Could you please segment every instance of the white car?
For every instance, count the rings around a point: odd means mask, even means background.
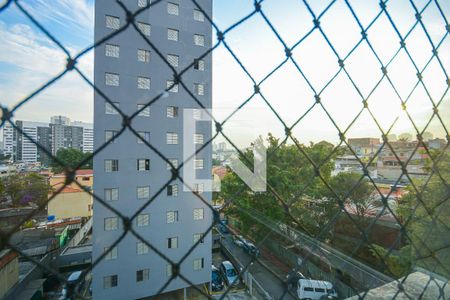
[[[307,299],[316,300],[325,299],[322,297],[329,297],[332,299],[337,299],[338,297],[337,293],[334,288],[332,283],[327,281],[316,280],[306,279],[298,279],[297,295],[299,299]]]

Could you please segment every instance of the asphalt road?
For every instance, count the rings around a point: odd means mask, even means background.
[[[258,262],[256,260],[247,270],[251,273],[258,283],[275,299],[279,299],[292,300],[296,299],[296,298],[285,292],[285,287],[283,283],[274,275]],[[222,238],[222,243],[228,250],[232,255],[241,265],[246,266],[251,260],[251,256],[245,252],[242,248],[238,247],[233,241],[231,235],[225,235],[223,239]],[[292,292],[294,295],[295,293],[293,290]],[[265,262],[266,266],[268,264]],[[281,297],[284,295],[283,299]]]

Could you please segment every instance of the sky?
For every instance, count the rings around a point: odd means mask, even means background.
[[[254,97],[227,122],[224,128],[225,133],[240,146],[245,146],[257,137],[271,132],[277,136],[284,137],[284,126],[265,103],[266,99],[288,127],[294,124],[315,102],[314,94],[318,92],[326,112],[317,104],[293,129],[292,134],[302,142],[326,140],[336,143],[339,137],[330,117],[343,132],[362,108],[362,98],[343,70],[324,90],[328,81],[339,71],[338,58],[317,28],[292,50],[292,57],[296,64],[289,60],[260,85],[261,94]],[[442,121],[434,117],[426,130],[441,138],[446,134],[442,124],[449,127],[450,98],[445,74],[435,57],[422,74],[427,90],[421,84],[411,93],[417,82],[416,69],[403,49],[388,66],[388,76],[396,88],[397,94],[385,77],[372,94],[371,92],[382,77],[381,65],[366,43],[362,42],[345,61],[345,68],[367,103],[379,125],[386,131],[398,117],[391,132],[398,134],[404,132],[415,133],[410,120],[401,108],[401,99],[408,99],[407,110],[421,131],[432,116],[432,101],[438,103]],[[13,4],[0,14],[0,102],[2,106],[12,107],[65,68],[65,55]],[[94,0],[20,1],[24,8],[67,48],[72,55],[93,44]],[[285,59],[284,47],[259,13],[226,34],[225,41],[258,84]],[[51,115],[65,115],[74,120],[92,122],[93,108],[93,94],[91,89],[76,73],[69,73],[60,80],[24,105],[15,115],[16,119],[48,121]],[[213,113],[221,121],[253,93],[253,83],[225,47],[221,44],[213,53]],[[313,28],[313,17],[303,2],[298,0],[264,0],[262,10],[287,46],[291,48]],[[329,10],[320,19],[320,26],[340,57],[346,57],[350,50],[361,40],[361,31],[344,0],[336,0]],[[450,75],[450,37],[445,27],[446,23],[435,2],[439,3],[445,17],[450,21],[450,1],[431,1],[422,16],[422,20],[435,46],[443,39],[438,54],[446,72]],[[400,40],[386,15],[382,14],[367,31],[367,37],[382,63],[386,64],[398,50]],[[235,0],[215,0],[212,18],[222,32],[254,10],[253,1]],[[432,48],[422,27],[418,24],[406,40],[406,46],[417,67],[422,70],[432,55]],[[392,0],[387,3],[387,9],[400,34],[404,36],[416,22],[414,7],[409,0]],[[346,137],[380,137],[381,133],[369,112],[365,110],[347,132]],[[380,11],[379,0],[347,0],[365,29]],[[91,79],[93,72],[93,55],[92,51],[78,61],[78,67]],[[330,0],[307,1],[315,15],[319,16]],[[429,1],[413,0],[416,9],[421,10]],[[295,65],[299,66],[311,87],[302,76]]]

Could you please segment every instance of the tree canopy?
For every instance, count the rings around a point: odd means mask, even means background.
[[[62,148],[57,151],[56,158],[61,162],[67,167],[72,169],[76,168],[79,164],[91,155],[91,153],[84,153],[78,149],[72,148]],[[54,160],[51,165],[53,173],[59,173],[63,172],[65,168],[59,164]],[[85,164],[78,168],[80,169],[92,169],[92,158]]]

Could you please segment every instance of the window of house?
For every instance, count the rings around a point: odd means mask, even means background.
[[[139,282],[145,281],[149,280],[149,269],[142,269],[144,270],[140,270],[136,271],[136,281]]]
[[[178,159],[168,159],[172,164],[174,168],[177,168],[178,166]],[[167,164],[167,170],[171,170],[172,168],[170,164],[168,162]]]
[[[117,247],[110,248],[106,247],[104,249],[105,254],[106,252],[105,259],[106,260],[112,260],[117,259],[117,255],[118,251],[117,252]]]
[[[146,89],[146,90],[150,89],[150,78],[144,77],[139,76],[137,79],[137,88],[140,89]]]
[[[175,15],[178,16],[179,14],[179,5],[174,3],[169,2],[168,4],[167,2],[167,13],[171,15]]]
[[[194,83],[194,90],[195,94],[199,96],[203,96],[205,92],[205,89],[204,84],[200,84],[196,83],[195,85]]]
[[[115,29],[115,30],[120,28],[120,20],[119,18],[114,16],[106,15],[105,21],[106,27],[111,29]]]
[[[170,65],[174,67],[178,67],[179,65],[179,56],[177,55],[172,54],[168,54],[167,56],[167,60]]]
[[[170,90],[168,90],[169,92],[178,93],[178,84],[175,84],[173,80],[167,80],[166,87]]]
[[[105,114],[115,115],[119,114],[117,110],[108,102],[105,102]],[[114,105],[118,108],[119,108],[120,104],[119,102],[113,102]]]
[[[120,46],[116,45],[109,44],[105,44],[105,54],[108,58],[109,57],[119,58],[120,52]]]
[[[171,237],[167,239],[167,248],[169,249],[173,249],[178,248],[178,238],[176,237]]]
[[[137,1],[138,7],[147,7],[145,6],[149,5],[150,1],[148,0],[139,0]]]
[[[117,135],[118,132],[114,130],[105,130],[105,142],[115,143],[117,141],[112,139]]]
[[[169,28],[167,32],[167,36],[168,40],[174,41],[178,41],[179,31],[175,29],[171,29]]]
[[[105,201],[117,201],[119,198],[119,189],[117,188],[108,188],[104,189],[104,195]]]
[[[107,73],[109,72],[105,73],[105,85],[110,86],[119,86],[119,80],[120,82],[119,75],[120,74],[111,73]]]
[[[170,196],[177,196],[178,194],[178,185],[176,184],[172,184],[167,186],[167,195]]]
[[[204,268],[204,258],[197,258],[199,259],[194,259],[193,264],[193,269],[196,270],[200,270]]]
[[[194,68],[195,70],[204,71],[205,69],[205,64],[204,60],[198,59],[194,59]]]
[[[150,198],[150,187],[148,186],[140,186],[142,187],[137,187],[137,199],[140,200],[146,200]]]
[[[144,143],[143,140],[147,142],[150,142],[150,132],[138,132],[138,133],[140,137],[141,138],[137,138],[137,143],[142,144]]]
[[[204,22],[205,18],[203,14],[200,10],[196,9],[194,9],[193,12],[193,17],[195,21]]]
[[[194,162],[194,169],[203,169],[204,165],[204,163],[203,159],[195,159]]]
[[[204,142],[204,135],[202,134],[194,134],[194,144],[203,144]]]
[[[111,276],[107,276],[103,277],[103,283],[104,289],[113,288],[111,287],[116,287],[118,284],[118,275],[109,275]]]
[[[104,219],[104,230],[107,231],[117,230],[118,228],[118,217],[109,217]]]
[[[166,273],[168,277],[171,277],[173,273],[172,272],[172,266],[170,263],[166,265]]]
[[[138,113],[138,116],[147,117],[151,116],[150,115],[150,106],[147,106],[145,107],[145,104],[138,104],[137,107],[138,110],[141,110],[143,107],[144,109]]]
[[[195,208],[193,211],[193,219],[196,220],[202,220],[204,217],[204,209],[202,208]]]
[[[201,109],[193,109],[193,116],[194,120],[200,120],[202,116],[202,112]]]
[[[178,211],[168,211],[166,214],[166,219],[167,223],[174,223],[178,222]]]
[[[150,36],[151,34],[151,25],[146,23],[141,22],[137,22],[137,26],[138,28],[142,33],[143,34],[147,36]]]
[[[149,224],[150,219],[149,214],[141,214],[137,216],[137,226],[140,227],[148,226]]]
[[[144,243],[140,241],[139,240],[136,244],[136,250],[138,255],[147,254],[149,251],[149,247]]]
[[[105,172],[109,173],[110,172],[115,172],[119,170],[119,165],[118,160],[116,160],[108,159],[104,161],[105,163]]]
[[[202,237],[203,234],[201,233],[196,233],[194,234],[193,235],[193,242],[194,244],[198,242],[196,241],[201,241],[198,243],[202,243],[200,244],[204,243],[204,241]]]
[[[137,170],[140,171],[146,171],[150,170],[150,160],[148,159],[138,159],[137,162]]]
[[[167,109],[167,117],[170,118],[174,118],[178,116],[178,107],[172,106],[168,106]]]
[[[151,57],[150,55],[150,51],[142,49],[138,49],[137,52],[137,58],[139,62],[143,62],[147,63],[150,62]]]
[[[198,34],[194,34],[194,44],[198,46],[205,46],[205,36],[203,35]]]
[[[171,145],[176,144],[178,144],[178,134],[176,133],[166,133],[166,143]]]

